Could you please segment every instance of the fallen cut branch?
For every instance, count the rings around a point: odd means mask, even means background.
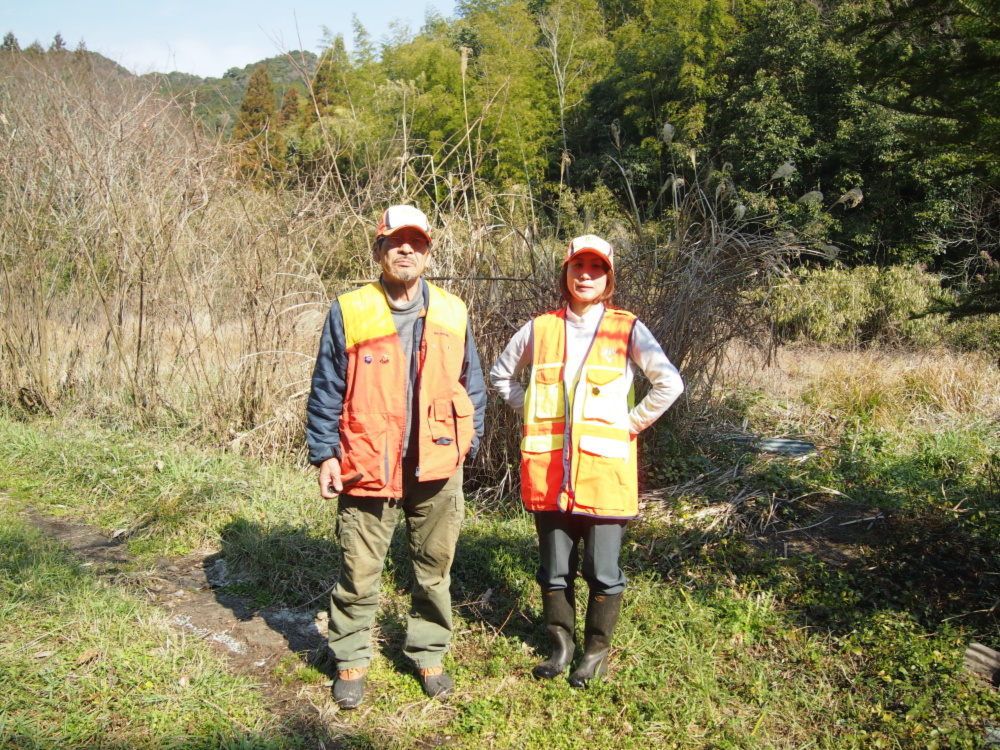
[[[884,519],[885,516],[882,514],[878,514],[878,515],[871,517],[853,520],[840,523],[838,526],[846,526],[865,522],[869,522]]]
[[[806,527],[802,527],[781,531],[776,532],[776,534],[785,534],[799,532],[811,529],[819,526],[827,522],[832,519],[832,516],[824,520]]]

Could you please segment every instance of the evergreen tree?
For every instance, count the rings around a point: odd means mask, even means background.
[[[3,40],[0,44],[0,52],[20,52],[20,46],[13,32],[9,31],[3,38]]]
[[[588,94],[587,117],[577,134],[579,140],[576,179],[583,178],[588,185],[605,178],[628,201],[655,206],[673,172],[681,141],[689,148],[708,139],[714,101],[725,90],[726,80],[720,70],[737,28],[737,17],[745,11],[748,0],[636,0],[634,9],[627,16],[615,16],[618,27],[610,34],[614,47],[609,72],[593,85]],[[604,3],[605,14],[611,4]],[[671,137],[664,137],[665,127]]]
[[[360,67],[371,66],[376,62],[376,52],[369,33],[356,14],[352,14],[353,44],[353,53],[355,64]]]
[[[280,111],[278,115],[277,124],[279,128],[283,128],[294,122],[298,118],[300,107],[300,94],[293,88],[288,88],[285,93]]]
[[[57,32],[54,37],[52,42],[49,47],[49,52],[62,52],[66,50],[66,45],[61,33]]]
[[[559,97],[551,70],[538,52],[540,34],[537,20],[524,0],[486,0],[464,18],[464,24],[472,29],[481,51],[470,60],[467,80],[469,124],[478,133],[489,150],[483,153],[482,174],[499,186],[523,185],[533,189],[542,182],[551,163],[558,164],[562,154],[559,131]]]
[[[233,140],[240,144],[238,165],[241,172],[248,176],[273,182],[284,169],[284,147],[282,138],[277,131],[275,115],[276,106],[274,89],[268,69],[263,65],[258,65],[250,78],[233,133]]]
[[[919,145],[901,136],[900,128],[906,116],[873,103],[871,93],[879,89],[869,68],[859,62],[855,40],[837,32],[856,18],[857,6],[845,2],[828,13],[809,0],[771,0],[740,18],[742,27],[721,68],[728,89],[717,100],[711,123],[714,147],[732,167],[733,179],[744,191],[743,200],[788,220],[815,244],[839,247],[838,260],[849,263],[930,262],[937,251],[932,236],[950,220],[942,208],[959,192],[926,157]],[[775,179],[782,164],[794,163],[794,172]],[[861,194],[861,201],[844,197]]]
[[[321,57],[310,87],[313,103],[314,115],[322,116],[333,111],[339,107],[350,107],[349,81],[351,72],[351,66],[342,35],[337,34],[332,40],[330,46],[325,49]]]

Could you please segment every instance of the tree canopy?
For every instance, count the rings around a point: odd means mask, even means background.
[[[282,184],[312,184],[330,169],[360,190],[374,181],[408,198],[474,197],[477,185],[530,198],[535,217],[559,227],[568,206],[652,228],[669,225],[673,192],[682,181],[707,180],[717,185],[721,211],[775,217],[775,226],[793,226],[824,257],[840,263],[921,263],[941,268],[997,251],[969,226],[1000,225],[993,196],[1000,187],[1000,0],[730,0],[462,0],[453,19],[430,13],[416,32],[398,25],[376,45],[355,17],[352,44],[328,32],[321,54],[289,53],[208,81],[175,73],[162,79],[166,90],[194,95],[194,110],[215,132],[228,133],[241,146],[247,174],[282,174]],[[13,32],[5,35],[0,51],[21,51]],[[66,47],[58,34],[50,51]]]

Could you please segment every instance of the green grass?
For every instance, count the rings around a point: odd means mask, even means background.
[[[995,464],[1000,447],[988,424],[969,421],[946,428],[882,430],[860,423],[823,454],[803,462],[746,455],[725,444],[686,446],[669,437],[646,442],[653,463],[659,450],[692,452],[666,469],[677,481],[716,476],[739,459],[740,474],[663,501],[668,514],[630,526],[622,558],[630,584],[613,654],[612,680],[576,692],[563,680],[538,684],[529,674],[546,647],[536,583],[534,526],[513,502],[500,514],[480,510],[471,498],[453,576],[457,635],[447,662],[460,693],[446,706],[426,702],[401,652],[411,575],[403,538],[397,534],[387,563],[368,701],[362,710],[348,714],[331,710],[317,670],[290,653],[273,676],[322,707],[313,731],[344,747],[383,747],[723,748],[979,747],[1000,706],[996,692],[961,672],[962,653],[972,638],[998,648],[996,613],[987,611],[996,599],[1000,552]],[[337,567],[332,506],[318,499],[312,473],[169,444],[171,436],[126,435],[54,421],[26,424],[0,419],[0,489],[8,493],[0,543],[0,747],[296,747],[304,731],[282,723],[253,687],[227,674],[218,656],[165,627],[161,614],[71,561],[63,550],[26,526],[15,511],[26,504],[112,529],[129,528],[129,550],[139,558],[216,546],[243,579],[238,592],[266,602],[319,608]],[[883,538],[846,563],[831,564],[809,556],[782,558],[752,540],[771,510],[779,529],[807,523],[814,514],[794,499],[821,486],[838,488],[860,506],[890,510]],[[744,498],[730,521],[710,528],[698,511],[717,507],[740,491]],[[75,660],[92,648],[101,656],[78,667]]]
[[[274,748],[291,746],[269,715],[264,701],[250,682],[230,675],[205,645],[169,628],[165,615],[96,578],[70,558],[61,546],[47,539],[7,509],[0,513],[0,681],[0,747],[21,749],[65,747],[140,748]]]

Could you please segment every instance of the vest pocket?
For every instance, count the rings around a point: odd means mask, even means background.
[[[595,516],[630,517],[636,515],[635,479],[636,467],[630,459],[631,441],[590,435],[580,436],[577,470],[574,483],[578,510]]]
[[[365,486],[384,485],[386,481],[383,469],[386,433],[386,425],[384,416],[367,414],[341,418],[340,431],[342,454],[341,476],[348,477],[360,472],[363,476],[359,483]]]
[[[533,410],[535,419],[556,419],[564,417],[564,399],[563,366],[557,366],[539,367],[535,369],[532,387],[533,393]]]
[[[582,411],[582,417],[587,420],[594,420],[612,424],[618,421],[622,416],[622,409],[627,406],[626,395],[622,392],[625,382],[624,372],[617,370],[610,370],[589,368],[585,371],[584,394],[584,401]]]
[[[431,404],[430,412],[429,427],[431,440],[435,442],[442,440],[454,440],[455,434],[453,411],[453,401],[450,397],[443,399],[434,399]]]
[[[471,448],[475,431],[473,422],[474,406],[463,386],[459,385],[456,389],[452,401],[456,422],[456,431],[460,455],[464,457]]]

